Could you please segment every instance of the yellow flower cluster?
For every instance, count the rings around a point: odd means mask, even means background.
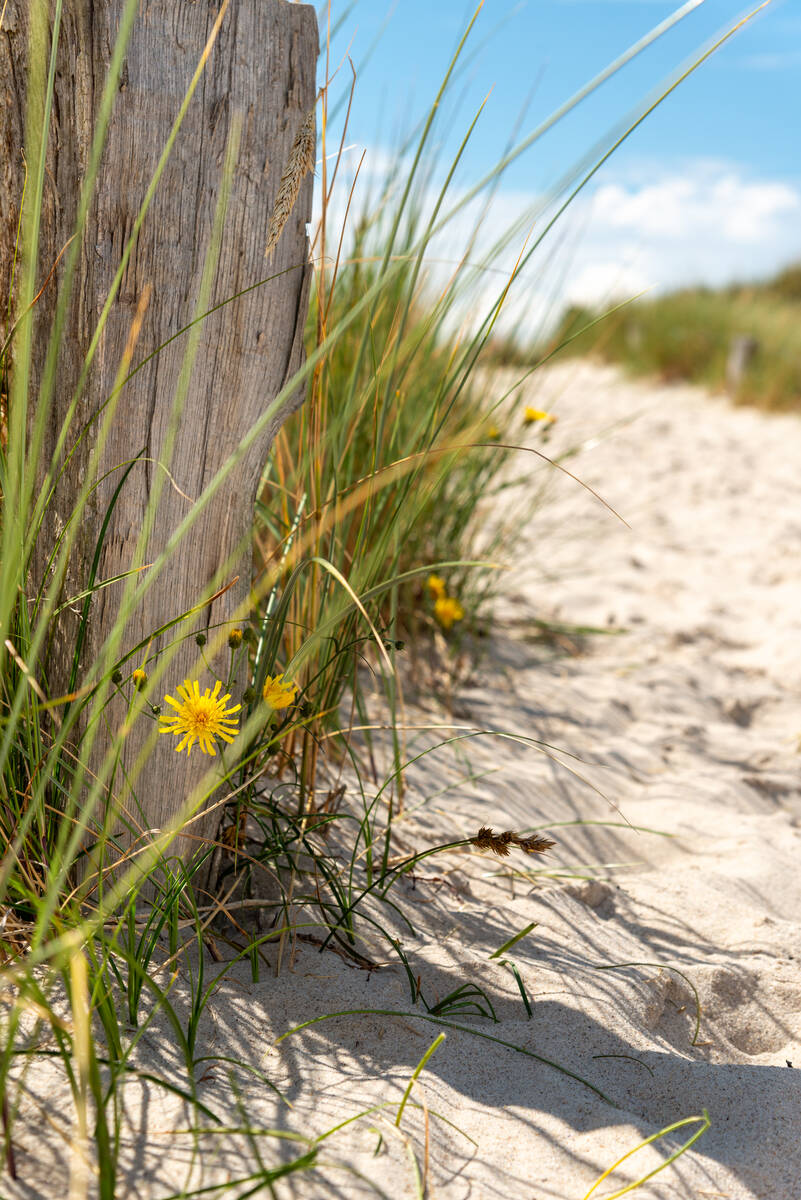
[[[458,600],[448,595],[445,580],[433,573],[427,577],[426,588],[434,600],[434,617],[445,631],[449,631],[455,623],[462,620],[465,614],[462,606]]]
[[[216,737],[232,744],[238,732],[238,720],[233,717],[242,707],[238,704],[230,708],[224,707],[231,698],[230,694],[219,695],[222,684],[218,680],[211,691],[208,686],[201,695],[198,681],[187,680],[176,689],[179,699],[166,695],[163,699],[176,711],[159,717],[160,733],[171,733],[182,739],[175,748],[179,752],[186,748],[188,756],[196,741],[204,754],[216,756],[215,741]],[[266,677],[262,693],[265,704],[275,712],[290,708],[295,702],[298,692],[297,684],[284,681],[283,674]],[[134,677],[135,684],[142,687],[146,679],[146,675],[141,683]],[[144,671],[137,674],[144,676]]]
[[[447,592],[445,580],[437,574],[431,573],[426,580],[426,588],[433,599],[437,600],[446,596]]]
[[[554,424],[558,418],[554,415],[542,410],[527,406],[524,411],[524,422],[527,424],[532,424],[541,420],[544,424]]]
[[[291,682],[285,683],[283,673],[273,677],[267,675],[262,693],[264,702],[275,711],[285,710],[293,705],[296,699],[298,691],[297,685]]]
[[[444,596],[435,600],[434,611],[435,617],[443,629],[447,631],[451,629],[454,624],[464,618],[464,610],[459,601],[452,597]]]

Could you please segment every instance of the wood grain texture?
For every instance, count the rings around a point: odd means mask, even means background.
[[[125,463],[144,450],[123,488],[105,540],[98,579],[108,578],[130,568],[154,479],[169,468],[145,561],[152,562],[214,475],[300,364],[309,282],[306,224],[311,218],[313,178],[308,175],[270,262],[264,263],[265,236],[283,168],[302,122],[315,103],[318,42],[314,8],[282,0],[232,0],[126,271],[73,426],[76,435],[111,392],[137,305],[148,284],[153,291],[133,360],[139,362],[193,318],[220,185],[226,146],[235,113],[242,117],[241,143],[212,294],[212,305],[272,274],[277,277],[206,319],[170,464],[162,455],[186,343],[185,335],[155,356],[124,389],[98,474],[112,473],[98,489],[85,516],[66,587],[74,595],[84,585],[103,514]],[[81,249],[73,304],[60,358],[57,394],[44,450],[51,453],[84,356],[151,177],[219,9],[207,0],[143,0],[125,62],[89,225]],[[213,677],[197,670],[196,632],[226,621],[249,593],[251,563],[248,536],[258,480],[275,433],[285,417],[302,399],[300,392],[271,422],[199,519],[126,627],[123,651],[196,603],[219,568],[233,554],[238,583],[180,632],[187,639],[168,670],[165,692],[190,675],[209,685]],[[42,279],[71,233],[96,108],[123,6],[122,0],[65,0],[49,153],[40,266]],[[10,0],[0,40],[0,294],[7,295],[21,184],[27,0]],[[131,795],[118,787],[118,797],[143,827],[158,828],[178,809],[210,761],[195,750],[190,760],[174,752],[174,739],[164,736],[148,760]],[[75,458],[48,512],[33,574],[41,580],[45,550],[67,519],[93,444],[91,437]],[[95,596],[82,670],[92,660],[116,618],[122,585],[113,585]],[[47,674],[50,692],[57,695],[67,679],[78,617],[69,612],[53,638]],[[56,296],[55,286],[45,293],[37,315],[36,371],[41,372],[44,338]],[[153,724],[142,719],[130,739],[126,762],[130,767]],[[194,837],[213,835],[219,812],[193,825]],[[151,661],[165,646],[158,639],[150,647]]]

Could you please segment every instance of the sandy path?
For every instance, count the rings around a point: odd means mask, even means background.
[[[429,1106],[429,1194],[447,1200],[581,1200],[605,1167],[660,1127],[708,1108],[712,1124],[693,1150],[636,1193],[645,1197],[797,1200],[801,1193],[801,1070],[801,1010],[801,786],[796,745],[801,728],[801,420],[736,409],[691,389],[632,385],[610,369],[572,364],[539,379],[535,403],[560,414],[551,451],[599,436],[566,463],[625,517],[629,530],[568,479],[552,478],[547,503],[521,527],[519,562],[500,610],[490,652],[456,697],[453,724],[514,732],[561,749],[551,757],[520,741],[485,737],[439,750],[410,771],[409,805],[427,800],[402,832],[405,847],[471,834],[483,823],[502,828],[552,827],[559,845],[546,862],[464,856],[435,859],[398,889],[417,932],[396,928],[429,1005],[468,981],[484,989],[498,1022],[457,1014],[452,1020],[563,1065],[613,1101],[529,1056],[451,1028],[412,1095]],[[373,1103],[393,1105],[322,1144],[320,1172],[276,1184],[280,1196],[362,1196],[369,1186],[335,1164],[350,1163],[392,1199],[415,1195],[414,1171],[392,1121],[411,1072],[440,1029],[418,1017],[359,1016],[326,1021],[274,1047],[274,1039],[300,1020],[345,1008],[411,1010],[408,980],[399,965],[369,974],[301,945],[291,974],[253,984],[243,971],[220,986],[205,1026],[205,1053],[248,1056],[295,1106],[287,1109],[259,1080],[239,1076],[243,1100],[252,1121],[316,1134]],[[132,1085],[127,1094],[132,1125],[149,1127],[125,1148],[133,1169],[120,1195],[159,1196],[181,1187],[192,1146],[171,1132],[187,1118],[166,1094]],[[202,1182],[245,1176],[254,1152],[234,1136],[204,1139]],[[622,631],[587,639],[579,656],[557,654],[532,638],[540,616]],[[2,1196],[48,1195],[53,1166],[24,1132],[17,1158],[34,1189],[0,1188]],[[642,1153],[613,1178],[618,1187],[656,1167],[693,1129]],[[200,1086],[203,1101],[235,1121],[232,1090],[220,1067]],[[488,956],[531,921],[537,926],[510,951],[532,1003],[529,1020],[511,970]],[[425,1116],[409,1106],[401,1128],[424,1164]],[[144,1048],[161,1070],[173,1069],[169,1044],[148,1033]],[[448,720],[428,705],[408,712],[412,723]],[[703,1013],[694,1045],[696,1002],[684,975],[698,991]],[[541,866],[562,878],[525,877],[525,870]],[[433,741],[428,734],[411,734],[411,751]],[[555,827],[579,819],[617,824]]]

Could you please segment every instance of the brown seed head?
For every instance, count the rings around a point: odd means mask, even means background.
[[[481,827],[477,835],[469,840],[478,849],[484,851],[490,851],[501,857],[508,856],[512,845],[516,846],[527,854],[538,854],[546,852],[555,845],[554,841],[540,835],[534,835],[523,837],[511,831],[496,834],[490,827]]]
[[[514,844],[518,846],[524,853],[531,854],[538,854],[545,853],[556,844],[552,839],[538,835],[532,835],[528,837],[520,837],[516,836],[513,838]]]
[[[275,203],[268,230],[265,257],[269,258],[278,241],[296,202],[303,179],[314,167],[316,150],[315,107],[313,107],[303,121],[294,142],[280,181]]]

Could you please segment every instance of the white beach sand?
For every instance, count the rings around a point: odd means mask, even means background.
[[[244,1112],[259,1128],[318,1134],[374,1104],[390,1105],[319,1144],[318,1170],[276,1182],[279,1197],[367,1197],[372,1180],[390,1200],[416,1196],[413,1150],[431,1196],[447,1200],[581,1200],[606,1166],[665,1125],[708,1109],[711,1126],[689,1152],[635,1193],[645,1199],[800,1200],[801,1188],[801,782],[796,744],[801,730],[801,418],[735,409],[694,389],[629,383],[612,369],[570,363],[539,377],[532,402],[560,415],[548,453],[591,441],[564,463],[627,519],[629,529],[574,482],[530,461],[538,484],[549,474],[547,501],[520,530],[520,550],[486,654],[457,693],[450,717],[430,702],[407,710],[408,721],[513,732],[559,749],[545,753],[528,742],[486,736],[440,749],[409,769],[406,806],[428,802],[398,828],[402,851],[470,835],[480,827],[550,830],[559,843],[546,859],[451,854],[426,861],[396,892],[416,931],[394,924],[429,1006],[467,982],[482,987],[498,1020],[458,1014],[449,1018],[475,1032],[451,1029],[422,1072],[398,1131],[393,1120],[412,1071],[441,1029],[412,1004],[406,973],[382,944],[383,971],[367,972],[300,942],[290,971],[252,983],[249,966],[231,971],[214,996],[201,1026],[200,1054],[244,1057],[265,1077],[236,1072]],[[183,1102],[161,1089],[133,1079],[124,1092],[129,1122],[118,1196],[159,1198],[257,1171],[255,1144],[273,1165],[306,1149],[261,1135],[204,1134],[194,1150]],[[39,1065],[31,1071],[15,1137],[19,1183],[0,1177],[1,1197],[64,1196],[71,1134],[63,1085]],[[232,1127],[243,1121],[224,1061],[198,1070],[198,1097]],[[699,1127],[695,1124],[637,1154],[593,1195],[607,1195],[655,1167]],[[558,652],[534,638],[541,617],[620,631],[583,640],[578,654]],[[139,1061],[185,1085],[171,1032],[161,1025],[144,1034]],[[530,1020],[510,968],[489,956],[532,921],[537,925],[509,951],[531,999]],[[276,1038],[304,1019],[348,1009],[392,1009],[405,1015],[350,1015],[318,1023],[276,1045]],[[485,1035],[551,1060],[597,1087],[607,1099],[576,1080]],[[409,755],[438,739],[429,732],[409,732]],[[696,1008],[691,983],[701,1000],[700,1032],[693,1045]],[[577,819],[615,824],[559,825]]]

